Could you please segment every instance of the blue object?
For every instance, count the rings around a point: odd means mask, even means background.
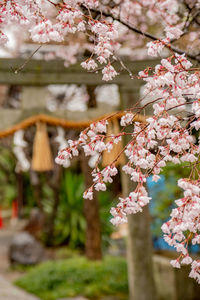
[[[162,174],[157,182],[152,181],[152,176],[148,177],[147,180],[147,187],[149,195],[152,199],[149,206],[151,217],[152,215],[152,221],[151,225],[152,235],[153,245],[155,249],[162,250],[174,250],[174,247],[169,246],[164,240],[161,232],[159,236],[158,237],[155,233],[155,228],[159,228],[161,227],[163,223],[167,221],[167,219],[164,220],[156,216],[155,218],[157,206],[159,199],[159,195],[161,192],[165,193],[166,191],[166,196],[171,199],[175,199],[175,195],[173,193],[169,193],[169,190],[167,191],[166,181],[164,176]],[[191,253],[197,253],[200,251],[200,247],[197,245],[191,245],[190,244],[189,249]],[[171,210],[174,206],[175,208],[175,204],[172,200],[172,204],[167,207],[169,214]],[[171,181],[172,184],[176,184],[176,180],[172,176]]]

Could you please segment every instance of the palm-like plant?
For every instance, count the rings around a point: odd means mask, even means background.
[[[82,246],[84,243],[84,239],[85,239],[84,235],[86,224],[83,212],[83,199],[84,183],[82,174],[73,173],[70,171],[66,171],[63,176],[63,179],[61,183],[60,192],[60,202],[55,223],[54,234],[55,232],[55,239],[54,243],[57,244],[68,243],[72,247]]]

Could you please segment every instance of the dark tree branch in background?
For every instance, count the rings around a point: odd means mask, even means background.
[[[97,13],[102,15],[106,17],[110,17],[114,20],[119,22],[125,26],[130,30],[141,35],[154,41],[161,40],[161,39],[147,32],[144,32],[137,28],[131,24],[122,20],[120,19],[122,18],[113,15],[113,14],[105,12],[103,12],[97,9],[90,9],[91,12]],[[166,48],[167,47],[174,52],[182,55],[183,54],[184,54],[189,58],[194,60],[198,62],[200,62],[200,57],[196,55],[193,55],[189,53],[179,49],[170,44],[168,47],[166,44]],[[82,7],[84,10],[88,10],[87,9],[83,4]],[[170,42],[174,42],[176,40],[174,40]]]
[[[200,17],[200,10],[197,10],[194,14],[192,18],[192,21],[196,22],[196,24],[200,25],[200,23],[198,19],[197,18],[199,15]],[[187,9],[189,12],[190,13],[192,13],[193,9],[194,9],[197,2],[197,0],[194,4],[193,7],[190,7],[188,3],[185,1],[184,0],[184,4]]]

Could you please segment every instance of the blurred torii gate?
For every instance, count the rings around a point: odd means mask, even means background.
[[[120,108],[115,106],[109,105],[109,99],[107,104],[100,108],[90,108],[85,112],[75,112],[64,110],[58,110],[52,113],[47,110],[46,103],[48,93],[46,86],[50,84],[84,84],[88,86],[92,86],[101,85],[107,83],[102,81],[102,76],[101,72],[97,73],[88,72],[78,64],[65,68],[62,61],[53,61],[29,60],[26,64],[26,60],[21,58],[15,59],[0,59],[0,84],[13,85],[19,85],[23,86],[21,100],[22,101],[20,109],[0,109],[0,130],[7,128],[31,116],[40,114],[44,114],[73,121],[84,121],[94,119],[108,113]],[[127,71],[124,70],[118,62],[115,67],[120,73],[111,83],[119,86],[121,101],[121,110],[132,105],[138,98],[142,81],[135,79],[131,79]],[[152,66],[156,65],[157,61],[153,60],[151,61],[147,61],[125,62],[132,74],[137,75],[139,71],[143,69],[148,65]]]
[[[107,103],[104,107],[90,108],[84,112],[73,112],[65,110],[58,110],[52,113],[47,110],[46,103],[48,92],[46,86],[50,84],[84,84],[88,86],[100,85],[105,84],[102,80],[102,76],[101,72],[97,73],[87,71],[81,68],[79,63],[65,68],[62,61],[53,61],[31,60],[27,61],[21,58],[15,59],[0,59],[0,84],[13,85],[22,85],[21,105],[21,109],[0,109],[0,135],[13,125],[38,115],[45,117],[51,116],[61,121],[68,120],[77,122],[80,121],[89,121],[100,117],[106,113],[110,113],[120,108],[109,105],[109,98]],[[152,266],[150,231],[148,212],[147,207],[142,214],[129,216],[128,259],[130,300],[136,299],[139,300],[147,299],[143,297],[144,293],[148,295],[148,300],[155,300]],[[119,85],[121,102],[120,109],[124,109],[134,104],[138,99],[142,82],[135,79],[131,79],[127,71],[123,69],[119,62],[115,62],[115,68],[120,74],[110,83]],[[152,68],[159,62],[155,60],[149,61],[124,62],[132,74],[137,75],[139,71],[145,69],[149,64]],[[127,177],[123,174],[122,181],[122,185],[125,197],[131,189],[131,185]]]

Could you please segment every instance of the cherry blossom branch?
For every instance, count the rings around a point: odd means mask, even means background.
[[[119,22],[123,25],[125,26],[132,31],[145,37],[150,39],[154,41],[161,41],[161,39],[152,34],[143,31],[137,28],[131,24],[126,21],[122,20],[121,18],[116,16],[111,13],[103,12],[101,12],[97,9],[92,8],[91,11],[97,13],[101,14],[105,17],[110,17],[114,20]],[[184,51],[177,48],[170,44],[165,44],[165,46],[174,52],[182,55],[183,54],[184,54],[189,58],[197,61],[200,62],[200,57],[196,56]],[[84,9],[86,9],[86,8],[82,3],[81,7]],[[172,42],[176,41],[174,40],[170,41]]]

